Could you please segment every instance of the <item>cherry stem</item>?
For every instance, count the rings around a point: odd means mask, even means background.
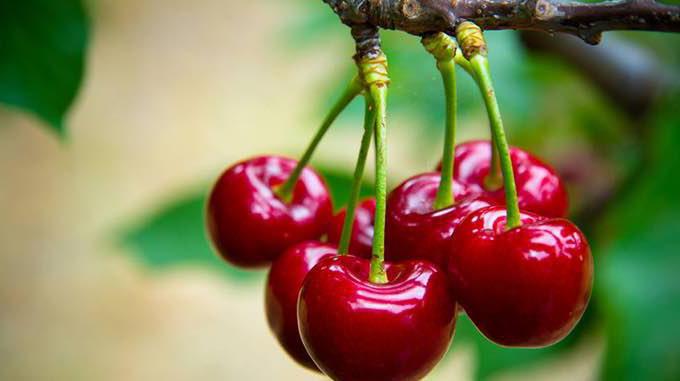
[[[436,60],[438,69],[442,77],[445,92],[446,102],[446,114],[445,131],[440,182],[436,196],[433,205],[433,209],[438,210],[451,206],[455,201],[455,197],[453,193],[453,175],[455,155],[455,137],[457,104],[455,63],[455,57],[458,50],[454,41],[450,37],[443,33],[439,33],[426,36],[422,39],[422,44],[426,49]]]
[[[477,81],[476,75],[470,63],[464,56],[461,49],[456,49],[454,59],[456,64],[460,66],[462,68],[476,81]],[[446,37],[450,39],[450,37],[446,36]]]
[[[499,189],[502,185],[502,175],[500,169],[500,165],[498,152],[496,149],[495,139],[492,135],[491,142],[491,146],[490,171],[484,179],[484,188],[491,191]],[[454,56],[455,63],[464,69],[473,79],[482,93],[483,91],[479,79],[474,70],[471,63],[465,57],[461,49],[457,49]],[[490,124],[493,116],[488,111]]]
[[[338,253],[341,255],[347,254],[349,249],[353,226],[356,207],[359,198],[366,160],[371,143],[375,122],[376,113],[372,104],[370,95],[365,94],[365,105],[364,128],[361,144],[354,172],[352,185],[348,202],[346,209],[346,213],[338,248]]]
[[[294,188],[303,170],[309,162],[318,145],[330,127],[339,115],[355,97],[363,91],[363,83],[359,77],[355,76],[350,82],[340,97],[335,103],[323,121],[306,150],[285,182],[276,188],[275,192],[280,199],[287,203],[291,201]]]
[[[506,228],[511,229],[515,227],[521,226],[520,213],[512,163],[506,138],[500,111],[493,87],[487,56],[481,54],[475,54],[469,60],[476,74],[482,93],[489,116],[493,141],[498,152],[501,172],[503,176],[503,181],[505,190],[507,217]]]
[[[387,179],[386,156],[386,108],[387,84],[382,82],[374,82],[369,85],[370,95],[375,106],[376,117],[375,134],[375,183],[376,203],[373,244],[369,278],[370,283],[383,284],[388,282],[384,264],[384,241],[386,217]]]
[[[491,151],[490,164],[490,168],[489,172],[485,178],[483,184],[484,188],[490,191],[494,191],[500,188],[503,184],[503,180],[501,171],[500,160],[498,152],[496,148],[496,138],[492,135],[490,147]],[[487,109],[488,114],[490,123],[492,123],[492,117],[491,112]],[[480,84],[480,89],[483,94],[483,91]]]

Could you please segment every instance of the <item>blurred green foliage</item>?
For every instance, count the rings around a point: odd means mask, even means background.
[[[603,373],[605,380],[680,380],[680,276],[680,197],[678,197],[680,160],[676,143],[680,141],[680,115],[676,112],[680,101],[680,91],[669,96],[656,108],[653,134],[649,139],[651,150],[638,180],[630,187],[604,220],[600,228],[601,260],[595,265],[599,273],[596,290],[598,301],[602,304],[606,325],[607,349]]]
[[[84,69],[84,62],[89,30],[89,22],[81,0],[31,0],[13,1],[0,1],[0,102],[29,111],[48,123],[50,128],[60,134],[64,134],[64,117],[75,98],[81,83]]]

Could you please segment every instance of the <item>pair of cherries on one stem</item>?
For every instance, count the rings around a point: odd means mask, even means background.
[[[386,265],[388,280],[387,284],[376,284],[369,281],[369,260],[358,256],[338,256],[335,246],[317,241],[328,229],[331,218],[331,202],[326,186],[318,175],[308,167],[303,170],[288,201],[277,196],[277,189],[288,177],[296,164],[293,160],[266,156],[240,162],[224,172],[213,188],[207,207],[207,224],[211,238],[218,252],[233,265],[252,268],[265,265],[273,261],[268,278],[265,297],[267,320],[276,337],[288,353],[299,363],[311,369],[319,368],[333,379],[348,380],[414,380],[422,378],[444,355],[452,337],[456,319],[456,305],[444,273],[435,265],[426,261],[416,260]],[[356,216],[372,222],[364,212],[359,212]],[[366,338],[381,338],[375,341]]]

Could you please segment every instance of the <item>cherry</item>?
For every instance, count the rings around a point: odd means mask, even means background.
[[[389,261],[396,261],[419,258],[427,260],[442,266],[445,262],[445,256],[449,254],[450,239],[456,226],[471,212],[491,205],[495,205],[495,201],[482,195],[471,194],[462,186],[454,181],[453,186],[454,195],[457,201],[453,206],[439,210],[433,210],[433,205],[440,182],[440,173],[425,173],[409,178],[391,192],[387,202],[386,243],[386,256]]]
[[[265,297],[265,308],[268,324],[277,339],[287,353],[300,364],[312,370],[318,370],[305,349],[299,334],[297,318],[297,302],[299,293],[306,275],[318,262],[327,257],[338,254],[336,248],[316,241],[307,241],[290,247],[273,262],[268,276]]]
[[[332,206],[328,189],[318,174],[307,167],[303,170],[294,188],[290,202],[285,202],[277,197],[273,188],[284,182],[296,164],[295,160],[273,156],[262,156],[240,162],[229,168],[221,175],[212,190],[207,207],[207,226],[214,245],[223,258],[235,265],[246,267],[255,267],[265,265],[274,259],[289,246],[303,241],[320,237],[325,231],[332,215]]]
[[[447,271],[460,304],[477,327],[486,337],[500,345],[518,347],[538,347],[550,345],[562,339],[571,331],[582,315],[588,303],[592,288],[593,262],[589,246],[585,238],[576,226],[564,219],[545,218],[532,213],[521,213],[522,226],[505,230],[506,210],[499,206],[491,206],[471,213],[458,227],[454,233]]]
[[[452,298],[445,274],[434,265],[426,261],[408,261],[386,266],[389,280],[386,284],[369,283],[369,260],[351,256],[336,256],[322,261],[309,272],[301,290],[298,303],[298,315],[301,338],[309,354],[320,369],[332,379],[357,381],[366,380],[419,380],[431,370],[446,352],[453,334],[456,318],[456,304]]]
[[[510,156],[512,161],[520,209],[532,212],[549,217],[565,217],[568,210],[568,198],[564,185],[555,170],[528,152],[515,147],[510,147]],[[490,147],[490,142],[480,140],[467,142],[457,146],[455,152],[454,179],[472,191],[483,192],[496,199],[503,203],[505,198],[503,187],[493,191],[487,191],[484,185],[485,179],[489,173],[491,152]]]
[[[372,248],[374,221],[376,202],[374,198],[369,198],[360,202],[355,209],[355,213],[350,241],[349,252],[354,255],[366,258],[370,258],[372,254]],[[336,245],[339,243],[346,214],[346,209],[342,209],[339,213],[334,216],[329,226],[328,235],[328,241]]]

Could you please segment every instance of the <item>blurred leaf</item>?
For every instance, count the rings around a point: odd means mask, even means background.
[[[136,226],[124,232],[123,237],[123,243],[133,248],[135,255],[150,267],[161,270],[167,268],[180,265],[197,265],[214,269],[237,281],[258,279],[262,276],[262,272],[241,270],[224,262],[214,252],[209,242],[205,228],[204,210],[206,202],[206,195],[202,192],[197,194],[192,194],[170,203],[157,212],[146,218]],[[329,186],[335,206],[343,206],[347,201],[352,178],[349,174],[336,170],[319,170]],[[367,184],[362,187],[362,195],[366,196],[372,194],[372,187]]]
[[[659,107],[656,113],[656,122],[650,142],[651,151],[643,175],[606,219],[600,232],[608,244],[603,248],[604,256],[598,267],[597,289],[607,320],[607,350],[602,376],[608,380],[680,380],[680,283],[677,278],[680,273],[680,199],[676,196],[680,185],[680,177],[676,175],[680,167],[680,158],[676,146],[680,138],[680,118],[676,110],[680,98],[680,94],[675,94]]]
[[[204,226],[204,211],[206,200],[205,194],[201,193],[182,198],[166,206],[123,235],[124,243],[135,249],[135,255],[150,267],[157,269],[163,269],[179,265],[195,265],[209,267],[220,271],[230,278],[236,280],[246,280],[260,277],[262,273],[255,271],[245,271],[229,265],[218,257],[214,252],[209,243]]]
[[[84,61],[89,25],[83,4],[77,0],[22,0],[22,1],[0,1],[0,102],[26,110],[36,115],[48,123],[53,130],[60,134],[64,134],[64,118],[78,91],[83,73]]]

